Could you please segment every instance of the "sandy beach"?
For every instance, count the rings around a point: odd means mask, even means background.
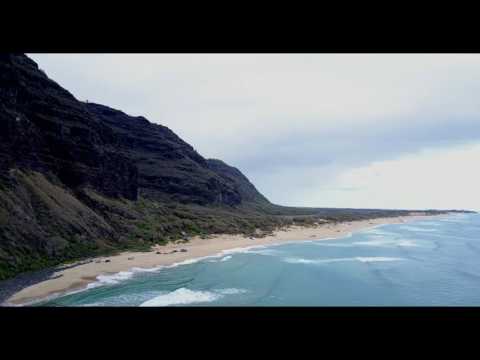
[[[335,224],[329,223],[322,223],[314,227],[306,227],[294,226],[276,232],[272,235],[259,238],[251,238],[240,235],[218,235],[203,239],[199,237],[192,238],[186,243],[170,243],[164,246],[154,246],[150,252],[126,252],[113,256],[96,258],[89,262],[55,272],[49,279],[24,288],[9,298],[3,305],[25,305],[49,297],[58,296],[69,292],[86,288],[88,284],[96,281],[98,276],[118,273],[134,268],[151,268],[171,265],[192,259],[215,255],[227,250],[255,246],[276,244],[295,241],[316,240],[322,240],[334,238],[341,238],[353,232],[385,224],[400,223],[426,219],[446,215],[425,215],[418,214],[409,216],[384,218],[339,223]]]

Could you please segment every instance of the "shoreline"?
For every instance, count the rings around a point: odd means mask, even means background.
[[[199,261],[204,258],[222,256],[226,251],[261,246],[277,245],[291,242],[331,240],[344,238],[353,232],[364,230],[387,224],[399,224],[414,221],[448,216],[451,214],[430,215],[414,214],[405,216],[381,218],[335,223],[323,223],[313,227],[293,226],[275,231],[273,235],[257,238],[250,238],[240,234],[233,235],[229,234],[213,235],[204,240],[197,236],[184,243],[176,242],[161,246],[156,244],[149,252],[124,252],[116,255],[94,258],[89,262],[79,262],[70,266],[61,266],[57,269],[52,270],[49,278],[33,284],[13,293],[1,306],[27,306],[38,302],[76,292],[86,290],[88,286],[99,281],[99,277],[117,274],[135,269],[152,269],[178,265],[192,261]]]

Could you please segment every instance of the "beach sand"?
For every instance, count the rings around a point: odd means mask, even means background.
[[[96,281],[99,275],[113,274],[135,268],[151,268],[170,265],[192,259],[215,255],[225,250],[261,245],[269,245],[295,241],[316,240],[324,240],[334,238],[342,238],[352,232],[380,225],[407,222],[426,219],[446,215],[423,215],[419,214],[410,216],[383,218],[337,223],[323,223],[313,227],[292,226],[283,230],[276,231],[272,235],[259,238],[251,238],[240,235],[217,235],[204,239],[197,237],[192,238],[186,243],[172,243],[162,246],[154,246],[150,252],[126,252],[112,256],[96,258],[91,262],[85,263],[56,272],[49,279],[24,288],[9,298],[3,305],[25,305],[46,298],[64,294],[69,292],[86,288],[88,284]],[[180,252],[181,248],[188,251]],[[175,250],[178,252],[169,253]]]

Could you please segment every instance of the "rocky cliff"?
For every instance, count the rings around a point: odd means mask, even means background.
[[[191,235],[207,236],[212,233],[241,233],[257,237],[261,228],[264,233],[289,224],[312,224],[319,217],[334,221],[383,216],[405,215],[408,211],[294,208],[271,204],[239,170],[215,159],[205,159],[167,127],[152,123],[143,117],[134,117],[103,105],[81,102],[47,76],[34,61],[22,54],[0,54],[0,280],[21,272],[43,268],[70,260],[126,249],[148,249],[152,245],[185,238]]]
[[[9,170],[14,168],[34,170],[43,173],[53,174],[66,186],[71,189],[76,189],[89,186],[108,196],[137,199],[137,167],[115,149],[115,133],[90,113],[83,103],[79,102],[67,91],[46,76],[31,59],[23,55],[1,55],[0,60],[0,164],[1,174],[5,177]]]
[[[250,203],[270,204],[240,171],[217,160],[207,160],[165,126],[155,124],[142,117],[134,117],[103,105],[81,102],[46,75],[33,60],[24,55],[4,54],[0,56],[0,201],[0,277],[32,268],[38,268],[63,260],[89,254],[96,249],[114,248],[121,244],[139,244],[148,238],[152,241],[164,241],[190,227],[199,231],[208,231],[208,223],[192,224],[202,218],[229,218],[218,213],[220,207],[229,213]],[[181,221],[169,204],[212,207],[209,215],[203,210],[189,217],[184,214]],[[155,234],[144,229],[153,223],[161,227],[155,227]],[[221,220],[218,229],[227,230]],[[236,215],[230,224],[235,228]],[[196,212],[189,208],[190,215]],[[146,218],[151,220],[146,226]]]
[[[268,204],[268,200],[261,195],[241,172],[219,161],[205,159],[190,146],[165,126],[151,123],[143,117],[132,117],[120,111],[112,109],[103,105],[88,103],[86,107],[88,111],[114,132],[116,141],[115,146],[119,153],[131,160],[138,170],[138,188],[141,195],[152,199],[204,205],[213,204],[235,206],[245,202],[260,201]]]

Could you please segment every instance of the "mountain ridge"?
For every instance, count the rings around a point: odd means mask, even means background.
[[[47,76],[33,60],[22,54],[0,54],[0,199],[3,203],[0,212],[0,279],[27,270],[40,268],[73,258],[87,256],[99,252],[132,247],[146,247],[155,242],[162,242],[181,237],[183,233],[196,234],[220,231],[237,231],[251,221],[245,219],[258,216],[245,209],[259,204],[269,207],[270,203],[240,171],[218,160],[205,159],[171,130],[162,125],[152,123],[142,116],[131,116],[119,110],[103,105],[78,101],[73,95]]]
[[[320,217],[329,221],[342,221],[372,217],[405,215],[409,211],[305,208],[285,207],[273,204],[261,194],[241,171],[217,159],[205,159],[169,128],[149,121],[144,116],[132,116],[104,105],[82,102],[46,75],[33,60],[22,54],[0,54],[0,203],[0,280],[25,271],[41,269],[71,260],[130,249],[148,249],[153,245],[182,240],[195,235],[204,237],[214,233],[241,233],[251,236],[259,236],[292,224],[313,225]]]

